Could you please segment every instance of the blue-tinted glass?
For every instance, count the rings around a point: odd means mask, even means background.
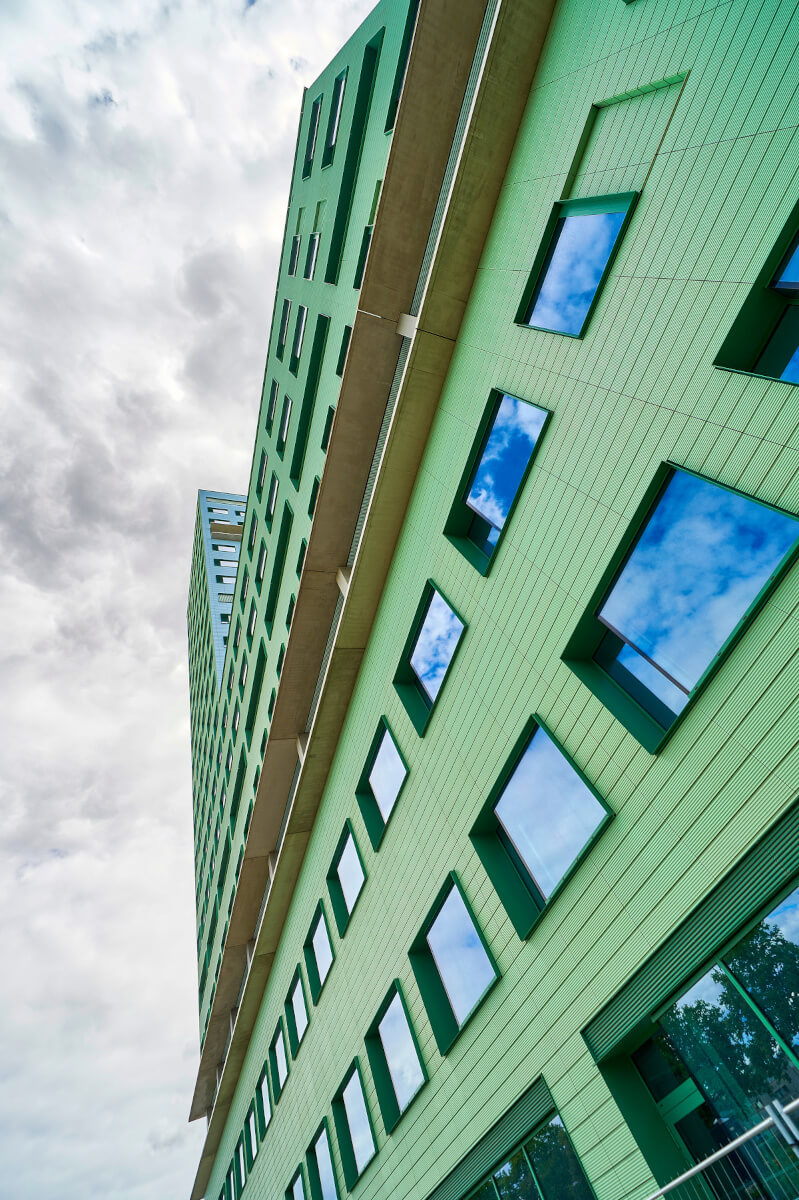
[[[301,981],[298,977],[291,995],[291,1001],[298,1043],[301,1041],[308,1024],[308,1018]]]
[[[396,993],[378,1026],[380,1037],[399,1109],[401,1113],[425,1081],[406,1016],[399,995]]]
[[[332,950],[324,919],[321,910],[311,939],[320,985],[324,982],[333,960]]]
[[[779,271],[773,282],[772,286],[789,290],[799,290],[799,240],[797,240],[785,264]]]
[[[444,986],[458,1024],[462,1024],[495,979],[495,972],[459,891],[453,887],[429,930],[426,939]]]
[[[336,869],[342,891],[348,912],[351,912],[363,884],[365,877],[352,836],[348,835]]]
[[[659,670],[626,643],[622,643],[616,658],[616,661],[642,683],[645,688],[665,704],[668,709],[676,716],[681,712],[688,700],[688,694],[676,686]]]
[[[300,1173],[296,1178],[292,1187],[292,1196],[293,1200],[305,1200],[305,1194],[302,1174]]]
[[[495,814],[544,898],[550,895],[606,815],[604,808],[543,730],[539,728],[533,735],[495,807]]]
[[[599,614],[606,624],[660,667],[686,691],[691,690],[799,536],[799,521],[682,471],[675,471]]]
[[[398,795],[406,774],[406,770],[393,739],[388,729],[384,729],[378,750],[368,778],[370,786],[384,820],[387,821]]]
[[[540,328],[575,335],[580,334],[627,212],[609,212],[605,213],[568,215],[557,222],[544,274],[527,323]]]
[[[593,1195],[578,1158],[574,1151],[560,1117],[556,1116],[539,1129],[525,1148],[544,1200],[593,1200]]]
[[[281,1028],[277,1034],[274,1041],[273,1046],[277,1070],[279,1086],[282,1087],[287,1077],[288,1070],[283,1033]]]
[[[314,1145],[314,1150],[319,1178],[321,1193],[321,1200],[337,1200],[337,1191],[329,1144],[326,1131],[324,1127]]]
[[[546,411],[535,405],[508,395],[503,395],[488,434],[482,454],[469,488],[466,503],[498,532],[503,527],[547,415]]]
[[[785,311],[756,364],[754,368],[755,372],[771,376],[793,384],[799,384],[799,305],[789,305]]]
[[[791,894],[736,945],[732,952],[725,957],[726,964],[788,1044],[799,1049],[799,888]]]
[[[512,1158],[501,1166],[494,1174],[494,1179],[500,1200],[539,1200],[539,1194],[531,1171],[525,1157],[523,1151],[519,1150]]]
[[[363,1092],[357,1071],[355,1071],[342,1092],[342,1098],[346,1114],[357,1169],[360,1174],[375,1153],[375,1148],[370,1126]]]
[[[430,700],[435,700],[443,682],[446,672],[464,628],[463,624],[439,593],[435,590],[410,659],[410,664]]]

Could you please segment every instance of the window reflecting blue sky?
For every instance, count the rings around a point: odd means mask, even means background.
[[[496,815],[544,898],[548,898],[606,815],[603,807],[543,729],[538,727],[495,806]]]
[[[774,286],[790,289],[799,289],[799,242],[798,240],[785,265],[778,273],[774,281]]]
[[[790,383],[799,384],[799,305],[791,304],[787,308],[753,369],[757,372],[781,379]]]
[[[264,1122],[264,1128],[268,1127],[271,1117],[271,1104],[266,1074],[264,1074],[259,1084],[259,1092],[261,1097]]]
[[[346,1112],[356,1165],[359,1175],[375,1153],[375,1148],[368,1117],[365,1100],[358,1073],[354,1071],[343,1091],[342,1098]]]
[[[554,232],[550,257],[544,269],[544,276],[527,323],[544,329],[575,335],[579,335],[626,216],[626,212],[567,215],[558,221]]]
[[[293,1012],[298,1043],[301,1041],[308,1024],[308,1019],[307,1012],[301,980],[298,977],[291,994],[291,1004]]]
[[[305,1192],[302,1174],[301,1171],[297,1176],[292,1186],[292,1194],[293,1200],[305,1200]]]
[[[333,960],[332,950],[324,918],[320,911],[312,936],[311,941],[315,958],[320,985],[324,982]]]
[[[323,1128],[314,1145],[314,1150],[319,1177],[322,1200],[337,1200],[337,1193],[330,1149],[326,1130]]]
[[[407,773],[392,736],[386,727],[384,729],[378,749],[368,780],[384,821],[387,821]]]
[[[497,530],[502,529],[546,418],[547,410],[507,394],[502,396],[466,498],[466,504]]]
[[[443,682],[446,672],[464,628],[463,624],[440,594],[435,590],[410,659],[410,664],[431,702],[435,700]]]
[[[336,869],[348,912],[351,912],[362,886],[365,878],[352,835],[348,834],[347,838]]]
[[[675,471],[621,574],[600,611],[600,617],[630,643],[652,659],[685,689],[690,691],[799,536],[799,521],[682,471]]]
[[[675,715],[681,712],[688,700],[688,695],[674,684],[667,677],[640,654],[626,643],[622,643],[616,658],[619,664],[623,666]]]
[[[495,972],[460,893],[453,885],[426,938],[457,1021],[460,1026],[495,979]]]
[[[287,1077],[288,1070],[282,1025],[276,1035],[273,1043],[273,1047],[277,1070],[279,1086],[282,1087]]]
[[[400,1112],[402,1112],[424,1082],[424,1077],[408,1023],[399,995],[396,993],[378,1026],[379,1035],[385,1055]]]

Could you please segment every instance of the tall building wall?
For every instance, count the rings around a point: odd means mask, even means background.
[[[557,1110],[597,1200],[641,1199],[689,1162],[630,1062],[665,1003],[688,988],[718,956],[796,884],[796,566],[783,568],[745,627],[725,650],[668,735],[603,679],[580,642],[672,466],[787,514],[799,511],[799,412],[794,385],[756,371],[756,354],[734,360],[729,335],[772,276],[797,230],[797,14],[792,3],[561,0],[552,18],[357,678],[252,1026],[248,1032],[204,1194],[222,1198],[232,1167],[235,1196],[283,1196],[301,1171],[305,1196],[320,1200],[305,1157],[323,1121],[327,1123],[339,1196],[465,1199],[544,1117]],[[510,856],[498,861],[483,820],[533,728],[543,728],[609,815],[534,921]],[[522,315],[560,203],[637,194],[615,255],[580,337],[531,328]],[[462,500],[497,394],[532,403],[550,414],[499,545],[488,566],[463,530]],[[449,1046],[420,964],[420,938],[453,872],[496,967],[497,980]],[[428,1080],[395,1125],[387,1117],[384,1086],[366,1044],[394,982],[398,980]],[[408,652],[431,582],[466,627],[430,716],[421,715],[407,671]],[[413,388],[400,398],[379,478],[344,607],[355,605],[391,506],[391,471],[400,475],[398,438],[413,439]],[[389,724],[408,777],[378,840],[365,781],[381,720]],[[341,1141],[340,1088],[357,1059],[377,1152],[355,1183]],[[335,861],[348,828],[356,843],[366,881],[343,931],[336,916]],[[320,996],[312,998],[305,947],[321,901],[335,956]],[[298,967],[309,1013],[309,1026],[293,1053],[286,1023]],[[279,1026],[287,1039],[289,1071],[278,1097],[269,1050]],[[255,1105],[258,1153],[241,1179],[236,1154]],[[418,336],[438,336],[435,311],[422,305]],[[374,165],[351,228],[366,227]],[[267,1127],[257,1096],[265,1072],[273,1111]],[[289,246],[297,198],[294,188],[286,231]],[[283,606],[293,585],[287,570],[280,593]],[[322,427],[326,396],[312,419]]]

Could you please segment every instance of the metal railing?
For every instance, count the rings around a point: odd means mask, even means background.
[[[659,1200],[667,1196],[672,1200],[796,1200],[799,1195],[799,1128],[790,1115],[799,1110],[799,1097],[783,1107],[776,1099],[763,1106],[769,1116],[644,1199]]]

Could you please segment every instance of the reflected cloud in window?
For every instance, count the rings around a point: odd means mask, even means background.
[[[459,1026],[463,1023],[494,981],[495,972],[458,888],[453,886],[428,932],[426,939]]]
[[[392,810],[407,773],[406,769],[395,743],[388,729],[384,729],[368,780],[384,821],[387,821]]]
[[[333,961],[332,948],[323,915],[321,909],[312,935],[311,942],[316,963],[320,986],[326,978]]]
[[[567,215],[558,219],[540,282],[526,324],[547,330],[579,336],[625,219],[626,211]]]
[[[359,1075],[355,1070],[342,1092],[342,1099],[346,1114],[355,1161],[360,1174],[376,1152]]]
[[[337,1200],[337,1192],[330,1148],[326,1129],[323,1128],[315,1142],[313,1148],[318,1173],[321,1196],[321,1200]]]
[[[431,703],[436,699],[464,628],[464,625],[440,594],[434,591],[414,648],[410,657],[410,665]]]
[[[406,1015],[399,995],[396,993],[378,1026],[378,1031],[388,1067],[399,1110],[403,1111],[424,1082],[424,1077]]]
[[[490,527],[480,539],[488,550],[495,545],[506,520],[548,414],[543,408],[504,393],[500,399],[466,497],[466,504]],[[474,537],[476,531],[472,529],[469,534]]]
[[[347,838],[342,849],[336,869],[339,881],[348,912],[352,912],[353,908],[364,882],[365,876],[351,833]]]

